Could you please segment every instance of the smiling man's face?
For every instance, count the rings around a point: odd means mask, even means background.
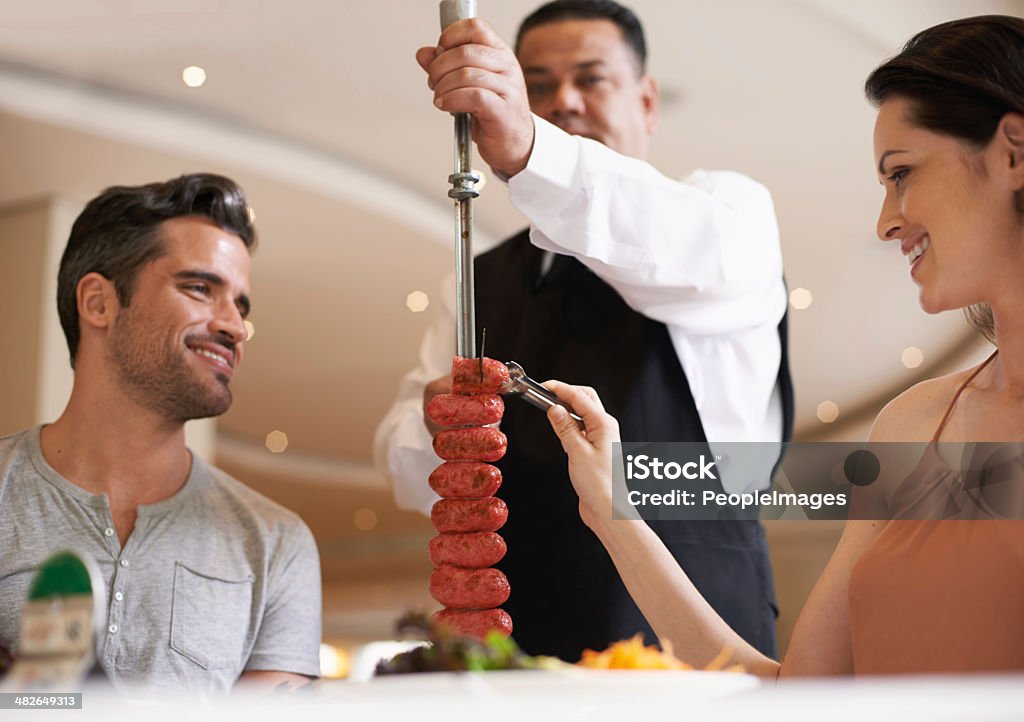
[[[108,339],[108,358],[128,394],[142,405],[156,411],[169,420],[180,422],[223,414],[233,401],[229,383],[241,360],[247,332],[243,321],[249,310],[250,258],[242,239],[203,218],[190,216],[169,220],[161,226],[164,253],[138,271],[128,305],[119,310]]]

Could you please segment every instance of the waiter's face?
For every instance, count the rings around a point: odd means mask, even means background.
[[[640,71],[638,59],[615,24],[609,20],[597,19],[578,20],[574,19],[548,23],[529,30],[522,38],[518,48],[518,58],[524,73],[532,111],[569,133],[596,140],[623,154],[643,159],[647,157],[650,137],[657,125],[658,93],[654,79]]]

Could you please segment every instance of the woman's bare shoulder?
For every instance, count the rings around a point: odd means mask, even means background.
[[[930,441],[943,418],[957,391],[977,367],[973,367],[943,376],[923,381],[913,386],[896,397],[884,407],[874,421],[869,438],[873,441]]]

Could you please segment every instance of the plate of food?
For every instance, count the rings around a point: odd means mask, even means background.
[[[427,643],[379,662],[374,679],[364,683],[363,692],[408,695],[421,699],[451,699],[462,697],[510,702],[522,700],[626,700],[665,703],[677,698],[685,698],[689,704],[718,698],[760,686],[759,678],[746,673],[740,666],[728,664],[732,650],[725,650],[706,666],[698,669],[677,658],[668,644],[661,646],[645,645],[641,635],[615,643],[601,651],[587,650],[576,665],[552,657],[534,657],[524,654],[512,639],[496,632],[481,639],[457,635],[424,619],[406,618],[399,627],[420,635]]]

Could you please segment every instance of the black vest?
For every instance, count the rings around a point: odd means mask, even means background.
[[[632,310],[613,289],[573,257],[557,256],[546,277],[540,275],[542,252],[530,244],[526,230],[475,260],[477,330],[487,329],[484,355],[504,361],[515,360],[536,380],[554,379],[595,387],[609,413],[619,420],[623,440],[631,441],[707,441],[695,403],[666,326]],[[580,520],[577,497],[568,478],[565,454],[542,412],[518,399],[507,397],[502,429],[509,438],[508,454],[499,462],[505,480],[498,493],[509,505],[509,521],[499,532],[508,542],[508,556],[498,565],[508,576],[513,592],[504,607],[513,618],[515,639],[527,653],[552,655],[576,662],[585,648],[600,649],[642,631],[650,644],[657,639],[631,599],[602,544]],[[762,527],[756,522],[705,522],[655,521],[652,526],[704,596],[732,628],[763,653],[774,655],[776,609],[769,561]],[[780,326],[783,343],[782,379],[787,440],[792,422],[792,397],[786,363],[785,318]]]

